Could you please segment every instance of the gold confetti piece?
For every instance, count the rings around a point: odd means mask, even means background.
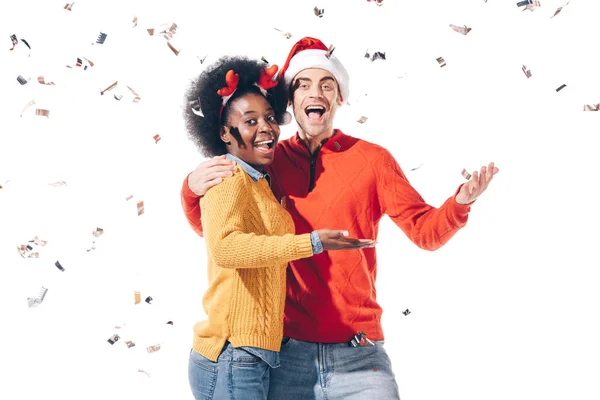
[[[33,298],[28,298],[28,305],[31,309],[31,307],[36,307],[42,303],[48,290],[47,288],[43,287],[42,287],[37,297]]]
[[[55,85],[55,83],[54,82],[50,82],[46,83],[45,80],[44,76],[39,76],[37,79],[40,84],[47,85]]]
[[[325,57],[329,59],[330,58],[332,54],[335,49],[335,46],[331,45],[330,45],[325,55]]]
[[[440,65],[440,67],[442,67],[446,66],[446,63],[443,57],[439,57],[435,59],[437,60],[437,61]]]
[[[461,172],[462,176],[466,179],[469,180],[471,178],[471,174],[467,172],[467,170],[463,168],[463,170]]]
[[[324,13],[324,9],[319,9],[316,5],[313,10],[315,15],[319,17],[319,18],[323,18],[322,17]]]
[[[148,353],[152,353],[157,351],[161,349],[161,345],[159,344],[155,345],[153,345],[146,348]]]
[[[140,101],[141,99],[141,98],[135,90],[128,86],[126,86],[131,92],[135,97],[134,96],[133,102],[136,103]]]
[[[141,301],[141,295],[139,291],[135,291],[134,294],[134,304],[138,305]]]
[[[556,92],[558,92],[565,87],[566,87],[566,84],[561,85],[558,89],[557,87]]]
[[[562,11],[563,7],[564,7],[570,3],[570,0],[562,6],[557,9],[551,18],[553,18]]]
[[[115,81],[114,83],[109,86],[105,89],[100,91],[101,95],[104,95],[104,93],[113,89],[117,86],[118,82],[119,81]]]
[[[178,56],[181,50],[181,49],[176,48],[171,42],[172,41],[168,41],[167,44],[167,45],[172,51],[176,56]]]
[[[132,22],[134,24],[133,27],[134,29],[138,24],[138,18],[135,16],[134,15]]]
[[[452,24],[450,24],[450,27],[455,31],[464,35],[467,35],[472,29],[473,28],[468,28],[465,24],[464,27],[460,27]]]
[[[362,124],[366,122],[368,118],[364,116],[361,116],[357,121],[357,122]]]
[[[527,78],[530,78],[532,75],[531,71],[528,69],[526,65],[523,65],[522,68],[522,70]]]
[[[142,216],[140,215],[144,214],[144,203],[143,201],[139,201],[137,204],[137,210],[138,216]]]
[[[66,3],[64,7],[65,10],[72,11],[72,6],[74,5],[74,1],[73,3]]]
[[[125,341],[125,343],[129,349],[130,348],[135,347],[135,343],[131,341]]]
[[[160,135],[157,134],[153,136],[153,137],[155,141],[155,143],[159,143],[157,142],[161,140],[161,139]]]
[[[92,233],[93,236],[97,238],[99,238],[104,232],[105,231],[101,228],[96,228]]]
[[[37,116],[44,116],[48,118],[49,118],[49,114],[50,112],[49,110],[41,109],[36,109],[35,114]]]
[[[597,104],[585,105],[584,106],[584,111],[600,111],[600,103]]]

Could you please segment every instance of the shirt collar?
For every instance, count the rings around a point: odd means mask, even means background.
[[[239,164],[242,169],[256,182],[261,178],[265,178],[270,186],[270,176],[266,173],[262,173],[257,170],[242,160],[231,153],[227,153],[226,156],[227,159],[232,160]]]

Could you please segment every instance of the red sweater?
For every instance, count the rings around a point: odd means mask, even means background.
[[[344,134],[337,129],[331,138],[324,143],[316,156],[312,157],[297,135],[278,143],[274,160],[267,171],[272,177],[272,190],[293,218],[297,234],[309,233],[317,229],[346,229],[351,237],[364,238],[377,238],[379,221],[386,213],[417,246],[426,250],[436,250],[447,242],[467,221],[470,205],[460,205],[454,200],[457,192],[438,209],[428,205],[410,184],[389,151],[380,146]],[[371,340],[384,340],[380,321],[382,310],[376,299],[375,281],[377,270],[376,250],[372,248],[362,250],[326,251],[318,255],[291,262],[287,275],[287,296],[284,317],[284,335],[303,341],[331,343],[348,342],[358,331],[365,331]],[[187,219],[198,234],[203,235],[200,217],[199,198],[189,188],[186,177],[182,190],[182,202]]]

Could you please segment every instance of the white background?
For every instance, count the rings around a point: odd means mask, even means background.
[[[440,206],[463,181],[461,169],[475,170],[493,160],[501,170],[485,194],[473,205],[468,224],[445,247],[432,253],[417,249],[387,217],[380,226],[378,296],[384,310],[386,341],[403,400],[459,399],[463,400],[600,399],[599,292],[597,157],[600,112],[583,112],[583,104],[600,103],[597,28],[600,6],[595,0],[573,0],[556,17],[550,18],[563,1],[542,0],[542,7],[531,13],[515,6],[516,0],[385,1],[381,8],[364,0],[341,1],[321,0],[322,19],[312,14],[315,4],[303,1],[77,1],[70,12],[63,9],[64,1],[24,0],[3,3],[0,13],[0,94],[0,221],[1,399],[192,399],[186,375],[193,323],[204,317],[200,301],[206,286],[204,242],[188,226],[180,207],[179,191],[184,178],[203,158],[187,138],[181,115],[184,91],[190,79],[223,54],[244,54],[282,65],[294,41],[309,35],[336,46],[335,52],[351,73],[351,97],[337,116],[337,127],[352,135],[378,143],[392,151],[412,184],[432,206]],[[179,26],[174,40],[183,50],[175,57],[161,36],[150,36],[145,29],[175,22]],[[98,93],[115,81],[133,88],[142,97],[139,103]],[[15,248],[36,236],[48,241],[37,259],[22,259]],[[28,309],[27,297],[35,297],[42,286],[49,289],[42,305]],[[366,50],[385,52],[387,60],[371,62],[363,57]],[[153,297],[153,303],[133,305],[133,291]],[[78,56],[95,62],[88,70],[72,69]],[[94,250],[88,253],[96,226],[105,229]],[[10,34],[29,41],[31,52],[22,42],[11,52]],[[454,32],[448,24],[472,27],[467,36]],[[35,107],[50,109],[50,118],[33,115]],[[93,45],[100,31],[109,34],[104,45]],[[51,87],[38,84],[40,74],[57,84]],[[33,79],[23,87],[15,80],[19,74]],[[162,343],[160,351],[148,355],[146,346]],[[116,332],[122,337],[113,347],[106,340]],[[145,202],[145,214],[137,216],[136,201]],[[296,132],[293,123],[282,130],[285,138]],[[37,103],[20,117],[22,109],[33,98]],[[533,72],[528,80],[520,69],[523,63]],[[67,181],[67,187],[48,186],[55,181]],[[442,56],[448,65],[440,68],[435,58]],[[129,350],[123,341],[132,339],[137,345]],[[63,273],[53,266],[58,259],[65,268]],[[291,32],[289,40],[273,28]],[[361,125],[355,121],[364,114],[369,120]]]

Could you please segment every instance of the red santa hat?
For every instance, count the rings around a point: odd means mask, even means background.
[[[327,57],[328,48],[318,39],[308,37],[304,37],[297,42],[292,48],[285,63],[279,72],[278,77],[284,79],[285,87],[289,88],[294,78],[300,71],[311,68],[318,68],[326,70],[334,76],[339,86],[342,96],[345,101],[349,98],[349,74],[336,56],[332,54]]]

